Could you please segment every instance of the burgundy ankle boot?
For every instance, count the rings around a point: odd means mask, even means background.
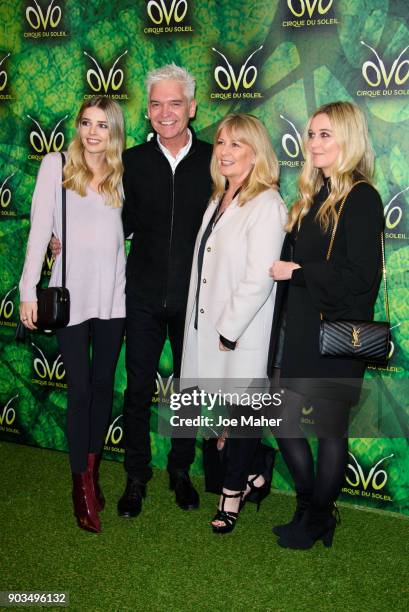
[[[101,525],[96,506],[94,490],[90,473],[87,471],[82,473],[72,473],[73,487],[72,495],[74,508],[74,515],[76,516],[79,528],[96,533],[101,532]]]
[[[99,512],[103,510],[105,506],[105,498],[99,484],[99,467],[101,459],[101,453],[89,453],[88,456],[87,467],[87,471],[90,473],[94,490],[97,511]]]

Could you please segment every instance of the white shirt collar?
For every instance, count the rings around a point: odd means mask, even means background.
[[[184,157],[186,156],[190,149],[192,144],[192,135],[190,130],[188,127],[187,131],[188,135],[188,140],[187,144],[179,150],[175,158],[172,154],[161,142],[158,133],[157,136],[157,141],[160,148],[163,153],[167,159],[172,169],[173,174],[177,166]]]

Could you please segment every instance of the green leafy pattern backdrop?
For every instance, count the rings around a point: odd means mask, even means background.
[[[380,417],[387,426],[388,435],[352,439],[343,498],[355,503],[409,514],[409,465],[407,375],[409,364],[408,221],[409,177],[407,155],[409,104],[409,48],[406,0],[114,0],[110,2],[70,0],[0,0],[0,266],[0,438],[66,451],[64,430],[66,390],[64,367],[53,336],[35,334],[27,345],[16,345],[13,339],[18,316],[18,285],[29,227],[30,201],[40,160],[49,151],[60,151],[72,136],[75,114],[83,99],[98,92],[119,100],[126,116],[127,147],[143,141],[149,136],[144,80],[148,70],[171,61],[187,67],[197,78],[198,113],[193,125],[200,138],[211,141],[218,121],[229,111],[246,111],[256,114],[267,126],[281,166],[281,194],[289,206],[297,194],[296,178],[304,160],[300,136],[307,118],[319,104],[339,98],[360,103],[367,117],[376,155],[376,182],[385,206],[386,238],[393,337],[389,366],[369,369],[366,377],[372,393],[380,396]],[[113,413],[105,447],[106,456],[115,459],[123,457],[121,404],[126,381],[122,352],[117,372]],[[153,465],[164,468],[169,441],[157,434],[157,393],[152,402]],[[158,370],[157,389],[170,389],[173,357],[166,343]],[[290,477],[280,460],[275,473],[275,486],[290,490]],[[52,260],[46,255],[43,270],[44,283],[51,272]],[[201,473],[200,439],[194,471]],[[380,319],[385,316],[381,296],[375,312]]]

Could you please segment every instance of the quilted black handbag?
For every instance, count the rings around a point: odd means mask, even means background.
[[[377,364],[386,364],[388,359],[390,340],[390,326],[389,305],[387,289],[384,241],[384,236],[382,231],[381,236],[382,268],[385,306],[387,322],[347,320],[326,321],[321,313],[319,345],[320,353],[323,357],[356,359]],[[333,229],[326,259],[330,260],[338,222],[344,206],[347,196],[345,196],[340,206],[338,217]]]
[[[357,359],[372,363],[383,364],[387,363],[390,338],[390,326],[388,322],[376,322],[345,320],[330,321],[322,320],[320,330],[320,352],[323,357],[331,357]]]

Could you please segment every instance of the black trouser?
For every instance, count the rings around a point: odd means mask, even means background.
[[[232,412],[232,417],[237,419],[239,425],[230,427],[228,437],[226,442],[227,460],[226,471],[223,484],[223,488],[235,491],[241,491],[246,489],[247,480],[249,474],[259,474],[263,472],[263,466],[259,452],[262,430],[248,427],[241,425],[241,416],[247,417],[255,414],[253,408],[246,406],[235,406]]]
[[[150,409],[158,365],[167,335],[169,336],[173,357],[173,372],[175,378],[179,378],[181,363],[185,317],[185,306],[173,309],[161,307],[144,308],[133,303],[132,296],[127,295],[126,338],[126,354],[127,388],[125,392],[123,418],[124,418],[125,468],[129,476],[145,483],[150,480],[152,473],[150,465],[151,458],[150,435]],[[194,460],[195,438],[173,438],[168,458],[168,472],[180,469],[188,471]]]
[[[277,442],[294,482],[296,492],[299,497],[310,500],[315,508],[322,510],[329,509],[339,496],[344,480],[348,457],[348,426],[350,410],[350,403],[345,400],[340,400],[320,398],[309,398],[285,389],[283,408],[280,416],[284,419]],[[318,439],[318,448],[316,468],[314,472],[314,462],[311,448],[305,433],[305,422]]]
[[[102,320],[94,318],[75,325],[64,328],[57,331],[58,342],[65,368],[68,387],[67,426],[67,434],[71,469],[75,474],[86,471],[88,453],[99,453],[102,449],[112,408],[113,391],[116,366],[122,342],[125,320],[121,318]],[[90,345],[92,349],[92,357],[90,357]]]

